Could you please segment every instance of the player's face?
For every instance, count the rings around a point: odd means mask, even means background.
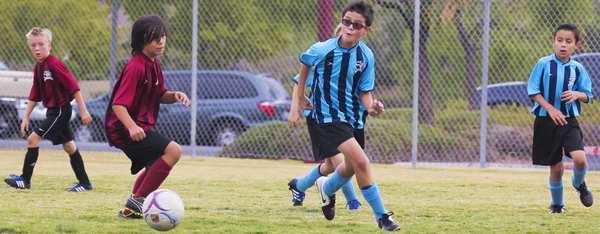
[[[42,62],[46,59],[49,54],[51,47],[51,45],[47,38],[43,36],[30,36],[28,40],[28,44],[31,52],[34,57],[38,62]]]
[[[361,14],[354,12],[348,11],[342,19],[342,27],[340,32],[342,37],[342,47],[352,47],[356,45],[360,39],[362,35],[367,33],[372,29],[365,24],[366,20]]]
[[[566,30],[560,30],[558,31],[557,31],[556,35],[553,40],[556,55],[561,61],[566,62],[568,61],[571,55],[578,45],[575,39],[573,32]]]
[[[151,42],[145,45],[142,52],[150,58],[153,59],[163,53],[165,45],[166,45],[166,36],[164,36],[156,40]]]

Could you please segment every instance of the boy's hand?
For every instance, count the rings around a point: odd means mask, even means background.
[[[373,105],[373,111],[372,113],[368,113],[373,117],[376,117],[383,113],[385,110],[383,103],[375,99],[374,98]]]
[[[568,91],[563,92],[561,95],[561,101],[566,101],[566,104],[569,104],[579,99],[581,93],[580,92],[568,90]]]
[[[547,110],[549,115],[555,124],[558,125],[562,126],[566,124],[567,124],[566,118],[563,114],[563,113],[557,110],[557,109],[553,107]]]
[[[295,107],[294,110],[291,110],[288,117],[288,122],[290,125],[290,126],[294,127],[298,125],[299,119],[300,118],[299,111]]]
[[[175,92],[174,96],[177,101],[182,103],[187,107],[189,107],[190,103],[190,101],[186,94],[182,92]]]
[[[21,124],[20,129],[21,136],[24,137],[26,132],[24,131],[27,130],[28,132],[29,128],[29,122],[28,118],[24,118]]]
[[[140,127],[136,125],[133,126],[128,128],[130,135],[131,139],[135,141],[140,141],[146,137],[144,130]]]
[[[303,95],[302,96],[299,100],[299,103],[302,108],[302,110],[311,110],[313,108],[311,100],[307,97]]]
[[[88,111],[86,110],[83,111],[80,111],[80,117],[82,121],[83,124],[87,126],[91,125],[92,119]]]

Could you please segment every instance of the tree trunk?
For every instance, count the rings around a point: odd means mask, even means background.
[[[318,41],[322,42],[332,38],[333,33],[333,10],[334,0],[319,0],[318,3]]]

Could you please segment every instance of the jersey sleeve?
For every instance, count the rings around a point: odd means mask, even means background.
[[[592,93],[592,83],[590,78],[587,72],[583,66],[581,66],[577,68],[581,70],[580,75],[581,76],[577,79],[578,85],[577,84],[578,89],[576,91],[582,92],[586,94],[588,97],[588,99],[586,103],[590,101],[593,96]]]
[[[312,67],[316,65],[321,61],[324,56],[323,51],[325,44],[326,43],[318,42],[314,44],[308,49],[308,50],[300,55],[300,62],[301,62],[307,66]]]
[[[38,102],[42,101],[41,99],[40,88],[37,81],[37,77],[36,77],[38,73],[37,69],[37,65],[35,69],[34,67],[34,74],[32,87],[29,95],[28,100],[36,102]]]
[[[76,80],[68,70],[63,63],[57,60],[56,59],[57,62],[53,64],[52,69],[53,67],[53,70],[54,76],[69,94],[73,95],[75,92],[80,91],[80,87]]]
[[[374,68],[375,64],[375,60],[373,55],[370,51],[370,50],[366,53],[365,54],[367,62],[363,65],[363,69],[364,69],[359,82],[359,88],[361,92],[369,92],[373,91],[374,87],[375,79],[375,72]]]
[[[313,72],[312,69],[307,79],[305,86],[305,88],[308,88],[312,86],[313,79],[314,75],[313,77]],[[298,84],[299,80],[299,74],[297,74],[293,79],[294,83],[297,84]]]
[[[542,60],[538,60],[537,64],[536,64],[531,73],[528,82],[528,86],[527,91],[528,89],[528,95],[531,97],[541,93],[540,84],[542,76],[544,72],[544,64],[545,64]]]
[[[121,78],[120,85],[115,94],[114,100],[112,105],[120,105],[125,107],[129,109],[133,104],[134,99],[138,84],[143,80],[143,70],[134,66],[126,66],[124,70]]]

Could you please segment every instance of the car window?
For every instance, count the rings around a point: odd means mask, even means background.
[[[10,70],[6,64],[4,62],[0,61],[0,70]]]
[[[289,96],[287,92],[280,82],[272,78],[264,76],[257,76],[257,78],[261,79],[262,83],[265,84],[269,94],[272,98],[276,100],[280,100],[289,99]]]
[[[174,73],[176,74],[171,74],[165,75],[165,85],[169,91],[179,91],[184,93],[191,98],[191,73]]]
[[[198,96],[202,99],[228,99],[249,98],[258,96],[258,92],[252,83],[245,78],[241,76],[229,74],[199,74],[198,91]]]

